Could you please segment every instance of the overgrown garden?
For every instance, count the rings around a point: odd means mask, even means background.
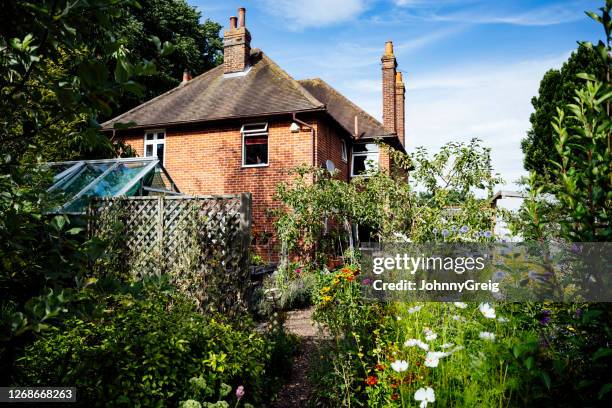
[[[395,164],[393,173],[377,172],[345,183],[323,169],[296,168],[294,182],[278,186],[276,198],[285,205],[275,216],[282,257],[278,270],[254,296],[250,311],[245,307],[229,316],[204,308],[191,297],[191,281],[178,281],[177,275],[198,277],[187,270],[172,274],[127,274],[116,241],[121,225],[112,225],[107,236],[87,236],[83,224],[63,215],[49,216],[56,199],[45,191],[51,176],[36,164],[53,158],[102,157],[131,154],[128,149],[99,134],[99,120],[150,96],[151,84],[170,87],[183,60],[205,68],[218,63],[218,27],[213,23],[199,24],[197,12],[182,2],[174,9],[165,1],[154,1],[162,16],[142,9],[132,0],[91,0],[84,2],[47,0],[12,4],[2,18],[0,44],[0,161],[0,385],[77,386],[81,406],[171,406],[194,407],[263,406],[271,401],[289,372],[291,357],[299,345],[283,328],[283,310],[313,304],[324,342],[312,359],[313,406],[346,407],[445,406],[604,406],[612,393],[609,371],[612,361],[611,307],[601,303],[433,303],[370,302],[361,295],[365,280],[360,241],[416,243],[437,242],[494,243],[492,220],[503,215],[523,239],[540,242],[610,242],[611,176],[611,1],[591,17],[604,27],[605,38],[598,44],[582,44],[579,52],[587,56],[593,68],[572,79],[573,100],[567,105],[567,94],[554,100],[554,120],[532,131],[531,140],[544,134],[554,143],[555,153],[544,168],[536,167],[546,141],[533,142],[527,162],[535,170],[525,185],[528,196],[519,214],[501,214],[488,200],[501,180],[492,168],[488,149],[478,140],[448,144],[434,154],[420,148],[408,155],[390,151]],[[147,32],[142,21],[184,22],[179,39]],[[194,60],[205,54],[191,46],[197,40],[210,58]],[[526,276],[545,283],[550,276]],[[254,317],[268,321],[258,327]]]

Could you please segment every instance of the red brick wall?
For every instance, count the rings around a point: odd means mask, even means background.
[[[326,161],[331,160],[338,171],[338,178],[346,181],[350,180],[349,164],[351,148],[350,143],[346,141],[347,151],[347,161],[342,160],[341,150],[342,148],[342,137],[340,136],[344,131],[336,124],[329,120],[322,119],[319,120],[317,144],[317,161],[319,166],[326,166]]]
[[[256,236],[263,231],[273,232],[274,228],[268,215],[268,210],[278,208],[279,204],[272,199],[277,184],[282,181],[289,180],[288,171],[301,164],[312,164],[313,156],[311,132],[305,126],[300,133],[290,133],[291,118],[280,120],[267,120],[269,124],[268,146],[269,150],[269,163],[268,167],[242,168],[242,140],[240,129],[243,124],[265,122],[266,120],[248,120],[212,126],[208,125],[190,129],[166,129],[165,166],[182,193],[194,195],[219,194],[233,194],[250,191],[253,195],[253,231]],[[320,148],[317,162],[324,164],[329,156],[345,176],[349,168],[340,160],[340,138],[334,133],[334,129],[323,121],[312,118],[302,119],[315,127],[319,139],[317,144]],[[133,130],[121,138],[135,149],[139,156],[144,156],[144,130]],[[266,251],[260,247],[257,251],[264,255]],[[319,133],[320,126],[323,130]]]

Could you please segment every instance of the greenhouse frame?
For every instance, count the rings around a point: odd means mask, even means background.
[[[47,163],[43,165],[53,173],[53,183],[47,190],[48,192],[59,193],[62,197],[64,203],[55,209],[53,213],[74,214],[85,214],[90,199],[95,198],[129,196],[166,195],[180,195],[181,193],[172,179],[157,157],[146,157],[144,158],[122,158],[98,160],[85,160]]]

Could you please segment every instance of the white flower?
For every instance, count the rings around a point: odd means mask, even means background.
[[[464,309],[467,307],[467,304],[463,302],[455,302],[453,303],[457,308]]]
[[[419,342],[419,340],[415,339],[409,339],[405,341],[404,346],[408,347],[412,347],[416,346]]]
[[[426,351],[430,350],[429,349],[429,345],[420,340],[416,339],[409,339],[405,341],[404,346],[408,347],[412,347],[417,346],[422,349]]]
[[[450,355],[450,353],[440,352],[428,352],[425,358],[425,366],[430,367],[437,367],[440,359],[449,355]]]
[[[479,335],[480,338],[484,340],[495,341],[495,334],[490,332],[480,332]]]
[[[484,317],[488,318],[493,319],[496,317],[495,309],[488,303],[480,303],[479,308]]]
[[[435,402],[435,394],[434,390],[430,387],[425,387],[427,388],[421,388],[416,391],[414,395],[414,399],[417,401],[421,401],[420,404],[420,408],[424,408],[426,407],[428,403],[432,403]]]
[[[399,321],[401,320],[401,317],[400,316],[396,316],[396,320]]]
[[[392,363],[391,364],[392,369],[397,372],[399,373],[407,370],[408,368],[408,362],[404,360],[397,360]]]
[[[408,309],[408,313],[411,314],[418,312],[422,307],[422,305],[418,305]]]
[[[440,346],[442,349],[446,349],[451,347],[455,344],[451,343],[447,343],[443,344]]]
[[[432,341],[436,339],[437,338],[437,334],[430,329],[429,328],[425,328],[424,330],[425,338],[428,341]]]
[[[453,320],[458,321],[465,321],[465,318],[461,316],[457,315],[453,315],[452,318]]]
[[[497,318],[498,322],[502,323],[506,323],[510,320],[507,318],[503,317],[499,317]]]

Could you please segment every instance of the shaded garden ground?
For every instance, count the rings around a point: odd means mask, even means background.
[[[286,328],[289,332],[299,336],[301,342],[301,346],[298,353],[294,358],[292,370],[290,377],[279,393],[277,401],[272,406],[276,408],[302,407],[306,406],[312,391],[312,386],[309,381],[308,374],[311,368],[312,360],[319,347],[321,340],[318,330],[311,318],[315,307],[311,307],[307,309],[291,311],[287,313]]]

